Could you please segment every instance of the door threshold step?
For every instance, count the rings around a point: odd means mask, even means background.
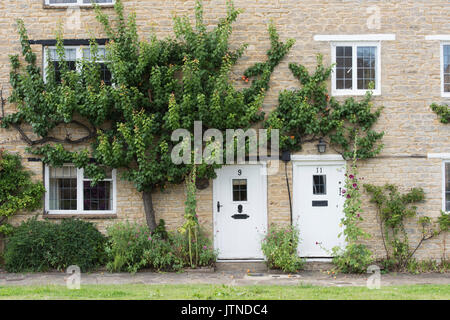
[[[216,271],[221,272],[237,272],[256,273],[267,272],[268,270],[267,266],[263,260],[225,260],[220,260],[216,262]]]

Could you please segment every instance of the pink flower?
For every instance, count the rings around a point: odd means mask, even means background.
[[[203,246],[203,249],[206,250],[207,248],[207,246]]]
[[[354,188],[357,188],[357,184],[355,182],[353,185]]]
[[[152,239],[150,235],[148,238],[148,242],[149,241]]]
[[[350,174],[349,177],[351,179],[355,178],[354,177],[354,175]]]
[[[347,197],[348,199],[351,198],[350,194],[347,194]]]
[[[346,190],[344,188],[342,191],[342,194],[345,194],[346,192]]]
[[[358,219],[360,216],[360,214],[357,214]]]

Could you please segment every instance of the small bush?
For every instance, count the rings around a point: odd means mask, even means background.
[[[38,221],[34,218],[22,223],[19,227],[17,227],[7,241],[4,257],[6,270],[10,272],[39,272],[51,269],[63,270],[70,265],[78,265],[82,271],[88,271],[96,268],[104,263],[105,259],[104,246],[105,242],[105,238],[95,227],[92,223],[83,221],[70,219],[64,220],[59,224],[53,223],[46,221]]]
[[[160,221],[159,228],[152,234],[146,225],[142,225],[128,222],[122,223],[117,223],[108,229],[109,240],[106,250],[108,257],[107,269],[112,272],[125,271],[134,273],[143,268],[148,268],[160,271],[177,271],[190,264],[188,250],[188,241],[186,235],[176,232],[167,232],[164,226],[164,222]],[[209,239],[200,233],[197,242],[197,247],[199,251],[199,261],[198,266],[209,266],[213,265],[218,254],[213,250]]]
[[[150,231],[147,226],[141,225],[134,223],[124,222],[126,223],[118,223],[108,228],[107,233],[109,240],[106,249],[108,257],[107,269],[112,272],[123,271],[134,272],[146,266],[146,262],[143,257],[144,251],[151,248],[151,241],[152,237]]]
[[[266,262],[269,268],[274,269],[280,269],[286,272],[296,272],[302,268],[304,264],[304,260],[299,257],[297,253],[297,249],[299,240],[299,231],[293,226],[289,226],[285,227],[273,225],[269,229],[267,236],[263,239],[262,246],[262,250],[266,258]]]
[[[333,258],[332,262],[336,267],[338,272],[349,273],[364,273],[367,271],[367,267],[373,263],[372,253],[364,244],[359,244],[351,243],[346,246],[345,250],[338,247],[333,248]]]

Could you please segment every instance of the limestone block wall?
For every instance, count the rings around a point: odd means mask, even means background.
[[[312,72],[316,64],[316,55],[321,54],[326,65],[331,63],[331,43],[314,41],[314,34],[396,34],[396,40],[381,42],[381,95],[374,97],[374,106],[385,106],[376,128],[387,132],[383,141],[385,147],[380,157],[359,163],[360,173],[366,182],[374,184],[393,183],[400,185],[404,191],[412,187],[424,187],[427,201],[419,207],[419,212],[436,218],[442,208],[442,159],[427,159],[428,153],[450,153],[450,125],[441,124],[429,107],[432,102],[450,103],[450,99],[440,97],[440,41],[425,40],[426,35],[450,35],[450,3],[446,0],[404,0],[382,1],[347,0],[308,1],[286,0],[235,0],[236,7],[244,9],[235,25],[231,41],[236,46],[245,42],[249,44],[247,51],[233,71],[232,78],[237,86],[244,86],[240,79],[245,68],[266,58],[265,54],[270,46],[266,25],[273,19],[282,40],[294,38],[296,43],[289,54],[275,70],[264,104],[264,111],[269,112],[276,107],[280,90],[296,88],[300,86],[287,67],[290,62],[302,63]],[[90,8],[81,9],[79,28],[66,23],[71,13],[65,8],[48,8],[43,5],[43,0],[2,0],[0,4],[0,84],[3,88],[5,98],[10,94],[8,55],[20,53],[19,39],[16,30],[16,18],[24,19],[31,40],[54,39],[58,24],[62,22],[65,39],[88,39],[93,32],[98,39],[106,37],[95,17],[95,12]],[[126,12],[135,11],[139,32],[142,38],[148,38],[152,31],[159,37],[172,35],[172,15],[188,15],[193,19],[194,0],[123,0]],[[117,219],[93,219],[101,230],[118,221],[145,221],[141,196],[129,182],[118,179]],[[175,229],[183,222],[185,190],[182,184],[154,194],[157,219],[164,218],[169,229]],[[268,203],[269,223],[290,223],[289,205],[283,162],[278,174],[268,177]],[[383,254],[378,223],[375,218],[375,208],[369,203],[365,194],[365,220],[362,226],[374,236],[367,242],[378,255]],[[198,215],[206,229],[212,230],[212,181],[208,188],[198,193]],[[447,234],[426,244],[416,255],[423,258],[441,258],[450,248]],[[0,129],[0,147],[21,154],[26,160],[25,146],[16,131]],[[226,13],[225,0],[204,0],[204,18],[211,27]],[[25,166],[34,173],[34,179],[42,180],[42,163],[25,161]],[[411,223],[411,242],[416,241],[420,229]],[[306,145],[300,154],[316,154],[315,145]],[[288,162],[288,174],[292,192],[292,165]],[[42,60],[42,46],[36,45],[34,50]],[[14,224],[26,218],[29,214],[17,215]],[[374,11],[379,13],[379,24],[372,21]],[[7,104],[6,113],[14,112],[14,106]],[[104,8],[112,14],[113,8]],[[34,213],[42,215],[42,211]]]

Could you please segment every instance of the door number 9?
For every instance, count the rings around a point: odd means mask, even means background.
[[[241,176],[242,175],[242,171],[243,170],[239,169],[238,169],[237,173],[238,171],[238,176]]]

